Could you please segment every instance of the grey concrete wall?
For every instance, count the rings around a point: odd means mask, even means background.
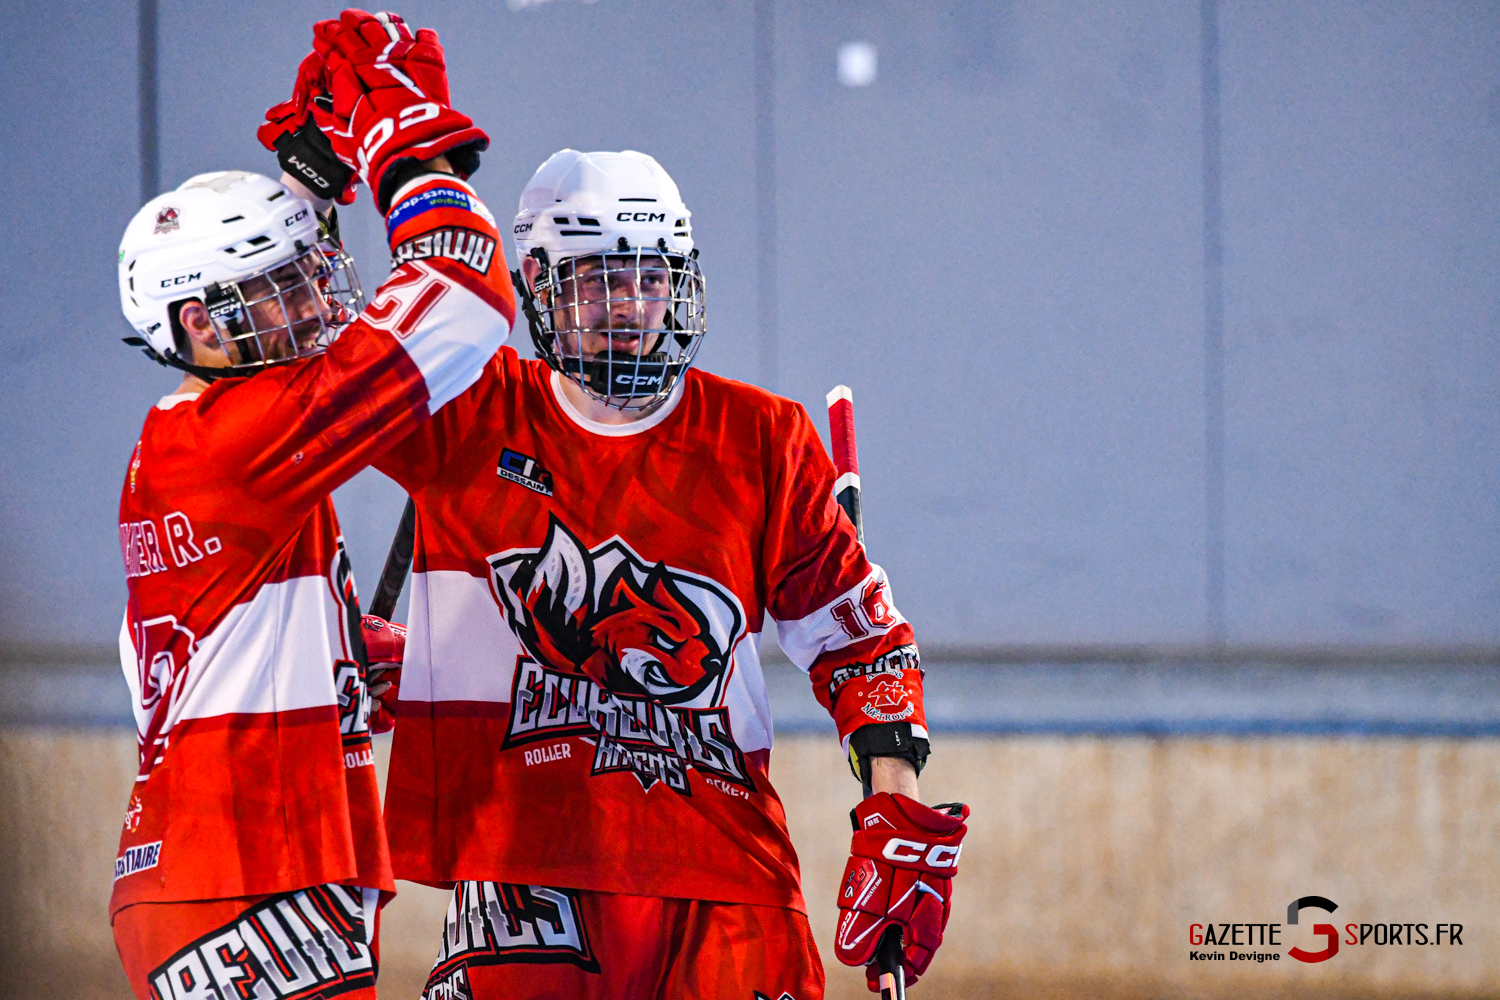
[[[1226,344],[1229,608],[1235,634],[1260,638],[1495,637],[1500,623],[1500,203],[1500,9],[1492,5],[1226,3],[1222,23],[1226,237]]]
[[[21,39],[0,63],[8,101],[0,119],[0,177],[16,192],[0,219],[4,256],[0,272],[0,536],[0,635],[6,641],[99,642],[117,631],[125,593],[116,525],[120,485],[146,402],[170,385],[118,342],[127,331],[117,300],[116,255],[120,234],[138,206],[135,6],[77,5],[55,8],[38,4],[5,13]]]
[[[775,253],[757,258],[754,4],[555,0],[515,12],[495,2],[409,5],[411,19],[438,27],[448,48],[456,100],[495,137],[476,184],[502,217],[536,164],[559,147],[645,149],[672,171],[693,208],[711,291],[707,369],[770,384],[821,415],[823,392],[842,381],[857,393],[871,553],[891,569],[899,602],[927,643],[1313,642],[1494,644],[1500,637],[1500,453],[1496,154],[1500,152],[1500,13],[1493,5],[1101,3],[761,3],[774,22]],[[0,642],[108,643],[124,600],[113,517],[125,460],[146,408],[175,381],[120,345],[113,249],[138,200],[135,5],[11,10],[18,39],[0,70],[14,99],[0,117],[7,267],[0,269],[0,517]],[[161,183],[228,166],[275,170],[252,136],[263,108],[282,98],[320,7],[304,3],[209,4],[160,2]],[[1215,369],[1205,338],[1202,10],[1219,11],[1224,361]],[[369,472],[337,494],[362,589],[371,591],[403,498],[392,484]],[[345,215],[352,245],[372,285],[383,273],[379,223],[366,202]],[[854,90],[835,82],[835,48],[855,39],[880,47],[875,84]],[[756,315],[760,269],[772,268],[775,316]],[[1215,391],[1224,394],[1223,434],[1209,433]],[[773,329],[776,365],[760,365]],[[1224,557],[1212,546],[1221,511]]]
[[[1500,886],[1493,877],[1500,798],[1500,744],[1493,740],[969,738],[945,741],[922,780],[925,801],[966,801],[973,808],[946,938],[921,996],[1200,998],[1493,998],[1500,964],[1492,939],[1500,916]],[[36,985],[65,975],[69,997],[126,998],[106,915],[121,812],[134,770],[134,740],[126,730],[0,729],[0,878],[8,897],[0,912],[0,997],[36,996]],[[836,893],[849,848],[848,810],[858,793],[835,742],[821,736],[779,740],[771,765],[801,863],[809,916],[835,998],[865,997],[862,974],[839,965],[831,950]],[[415,998],[431,964],[446,894],[405,882],[383,916],[381,994]],[[1338,903],[1334,923],[1436,923],[1463,924],[1459,946],[1343,946],[1333,960],[1309,966],[1287,957],[1290,946],[1322,950],[1309,909],[1295,928],[1284,924],[1287,902],[1313,893]],[[1278,947],[1198,950],[1275,952],[1276,962],[1198,962],[1189,958],[1192,923],[1282,923]],[[390,740],[379,738],[376,764],[384,771]]]
[[[973,3],[778,5],[779,184],[782,390],[821,410],[822,391],[843,380],[855,390],[869,545],[891,571],[897,600],[925,638],[978,642],[1191,641],[1203,638],[1203,439],[1197,5],[1184,2],[1077,6]],[[859,37],[879,45],[882,76],[868,88],[839,87],[832,69],[837,45]]]

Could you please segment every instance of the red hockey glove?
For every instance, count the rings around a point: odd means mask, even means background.
[[[274,106],[266,111],[266,121],[257,132],[257,137],[267,149],[274,150],[276,142],[282,135],[296,132],[307,120],[310,114],[308,106],[313,96],[325,93],[324,78],[324,62],[317,53],[311,53],[300,63],[291,99]]]
[[[372,734],[388,733],[394,725],[407,630],[404,625],[389,622],[372,615],[363,615],[362,630],[370,670],[368,678],[369,692],[375,702],[369,718],[369,727]]]
[[[339,160],[327,138],[312,119],[310,103],[319,97],[327,101],[324,82],[325,67],[322,57],[313,52],[305,58],[299,67],[292,98],[267,110],[265,123],[258,130],[257,137],[266,148],[277,153],[279,163],[285,172],[299,179],[315,195],[346,205],[353,202],[358,179],[354,171]]]
[[[420,28],[415,35],[399,15],[350,9],[343,12],[339,21],[320,21],[315,27],[315,51],[325,60],[330,104],[312,103],[313,114],[341,160],[354,167],[376,195],[378,208],[385,213],[395,185],[383,184],[392,166],[403,160],[425,161],[446,154],[460,176],[467,177],[477,166],[477,154],[490,144],[487,134],[449,106],[449,90],[443,50],[434,31]]]
[[[838,899],[840,914],[834,946],[840,962],[853,966],[866,965],[869,990],[879,993],[875,952],[887,926],[900,925],[904,944],[903,962],[908,984],[926,971],[940,943],[951,909],[951,880],[956,871],[969,808],[953,802],[932,809],[902,794],[881,792],[868,797],[852,811],[856,830]]]

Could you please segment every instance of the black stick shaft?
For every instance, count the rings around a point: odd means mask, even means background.
[[[881,972],[880,980],[881,1000],[905,1000],[905,982],[904,977],[902,935],[900,927],[894,925],[887,928],[877,949],[877,959]]]
[[[408,499],[396,533],[392,541],[381,577],[369,606],[369,614],[388,620],[393,615],[412,563],[416,512],[414,502]]]
[[[863,545],[865,541],[862,519],[862,507],[859,487],[851,485],[847,487],[836,496],[836,500],[849,517],[855,528],[858,540]]]

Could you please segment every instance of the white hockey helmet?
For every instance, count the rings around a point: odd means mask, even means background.
[[[363,306],[363,294],[352,261],[343,253],[335,234],[324,232],[312,206],[278,182],[261,175],[237,170],[200,174],[146,204],[128,224],[119,249],[118,268],[122,311],[140,337],[126,339],[160,362],[210,377],[246,374],[272,364],[323,352]],[[190,299],[203,301],[232,366],[227,369],[202,369],[180,356],[173,332],[172,304]]]
[[[539,356],[594,397],[622,409],[648,409],[666,398],[692,363],[705,333],[703,280],[692,238],[690,215],[672,178],[652,157],[635,151],[583,153],[567,148],[553,155],[539,168],[522,193],[513,231],[518,262],[532,257],[542,268],[532,289],[518,270],[516,284]],[[583,332],[610,334],[603,352],[584,355]],[[613,344],[623,331],[638,335],[634,350],[618,350]]]

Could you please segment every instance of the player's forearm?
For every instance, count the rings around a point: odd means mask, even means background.
[[[917,772],[911,762],[903,758],[893,757],[876,757],[871,759],[871,787],[875,793],[886,792],[899,793],[919,801]]]

